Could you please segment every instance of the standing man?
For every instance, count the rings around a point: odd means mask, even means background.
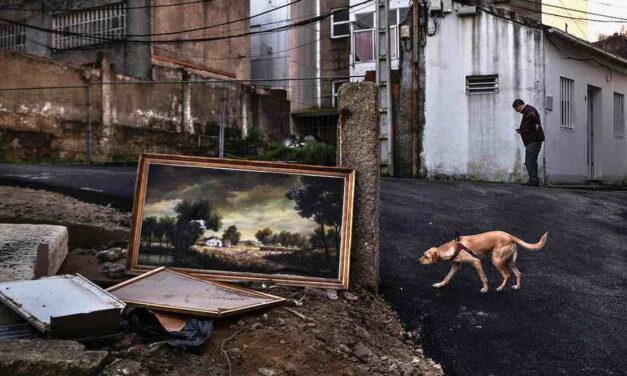
[[[523,115],[520,127],[515,131],[521,135],[525,148],[525,165],[528,171],[529,181],[524,185],[533,186],[539,186],[538,167],[537,159],[541,149],[542,143],[545,139],[539,113],[534,107],[525,104],[522,99],[516,99],[513,103],[513,108]]]

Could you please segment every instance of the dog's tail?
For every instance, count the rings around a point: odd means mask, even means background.
[[[532,244],[526,242],[512,235],[510,235],[514,243],[515,243],[527,249],[537,251],[541,250],[545,245],[547,240],[548,235],[548,231],[542,237],[538,243]]]

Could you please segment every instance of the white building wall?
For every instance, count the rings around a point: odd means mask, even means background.
[[[627,76],[614,69],[611,75],[608,69],[593,63],[564,59],[551,43],[545,42],[546,72],[546,94],[554,97],[553,111],[548,112],[545,118],[547,181],[551,183],[583,183],[590,179],[599,180],[609,184],[620,183],[627,184],[627,137],[618,138],[614,136],[614,93],[618,92],[627,96]],[[560,76],[574,80],[574,122],[573,129],[561,127],[560,114]],[[589,85],[596,88],[599,96],[595,102],[595,111],[598,115],[595,119],[594,152],[594,176],[590,176],[588,166],[588,114],[587,93]],[[572,56],[582,56],[582,50],[565,50]],[[565,45],[559,49],[568,49]]]
[[[350,59],[351,63],[350,72],[350,76],[365,76],[367,71],[375,71],[376,67],[375,61],[363,62],[356,62],[353,55],[354,44],[352,40],[350,41],[353,46]],[[363,2],[363,0],[350,0],[350,11],[349,9],[351,23],[356,21],[356,14],[371,12],[375,12],[375,2],[374,0],[368,3],[361,5],[356,5]],[[390,9],[396,9],[410,6],[410,0],[391,0],[389,5]],[[391,66],[391,70],[397,70],[399,65],[399,58],[392,59]],[[355,77],[350,80],[353,81],[361,81],[360,77]],[[375,29],[376,31],[376,16],[375,18]],[[375,32],[375,38],[377,37],[377,33]],[[375,52],[375,58],[376,56],[376,50]]]
[[[425,125],[423,135],[422,172],[429,177],[441,177],[508,182],[527,180],[524,164],[524,148],[521,138],[514,130],[520,125],[521,116],[512,109],[512,101],[520,97],[543,113],[543,47],[542,35],[539,30],[522,26],[481,12],[476,16],[459,17],[455,11],[442,19],[439,33],[428,39],[425,54],[426,86],[425,101]],[[466,76],[499,74],[499,92],[495,94],[478,94],[470,95],[466,93]],[[539,159],[541,177],[543,168],[542,153]]]

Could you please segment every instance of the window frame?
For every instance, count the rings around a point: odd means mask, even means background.
[[[573,101],[574,103],[575,80],[566,77],[560,76],[560,127],[566,129],[574,129],[575,118],[574,113],[574,108]]]
[[[53,49],[60,50],[69,50],[83,47],[109,43],[109,39],[122,39],[126,37],[128,14],[125,0],[120,2],[97,7],[92,7],[64,13],[56,14],[51,17],[51,28],[56,31],[64,31],[76,33],[93,35],[104,39],[84,37],[83,36],[67,35],[56,32],[51,36]]]
[[[354,63],[366,63],[375,61],[376,57],[375,44],[374,38],[376,37],[375,32],[375,22],[376,24],[375,16],[375,12],[365,12],[361,13],[355,13],[355,20],[351,20],[351,40],[352,52],[354,59]],[[356,51],[357,45],[355,42],[355,36],[362,33],[371,33],[371,41],[372,60],[357,60],[357,55]],[[356,30],[355,25],[357,24],[357,20],[358,16],[363,16],[366,15],[372,15],[372,28],[365,28]]]
[[[469,75],[465,76],[466,92],[467,95],[494,95],[499,93],[500,89],[500,77],[498,73],[494,74],[473,75]]]
[[[350,12],[348,8],[336,8],[332,9],[331,8],[330,27],[331,31],[330,36],[331,39],[339,39],[349,37],[351,36],[351,27]],[[335,35],[334,27],[337,25],[343,25],[346,23],[349,27],[347,34]],[[336,11],[341,11],[344,10],[347,12],[348,19],[344,21],[335,21],[335,15]]]
[[[26,29],[24,25],[10,24],[12,23],[7,23],[0,25],[0,49],[15,51],[25,51],[26,47]]]
[[[615,138],[624,138],[625,134],[625,95],[621,93],[614,92],[614,135]]]
[[[343,84],[351,81],[343,79],[341,80],[332,80],[331,83],[332,96],[331,97],[332,106],[331,107],[335,108],[337,105],[337,95],[339,91],[339,89],[336,93],[336,84],[339,83]]]

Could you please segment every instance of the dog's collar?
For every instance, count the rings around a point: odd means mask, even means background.
[[[460,240],[461,236],[459,232],[456,232],[455,237],[455,250],[453,255],[451,259],[450,258],[451,261],[455,259],[459,254],[462,250],[464,250],[468,252],[471,256],[476,257],[474,251],[473,251],[469,248],[463,245]]]

